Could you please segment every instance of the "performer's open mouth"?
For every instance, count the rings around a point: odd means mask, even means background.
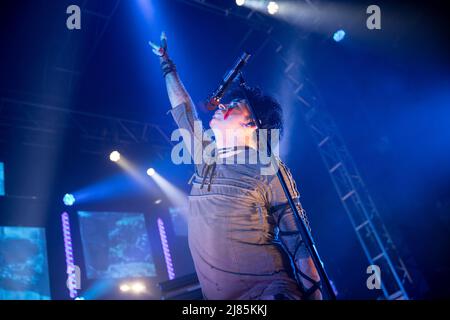
[[[229,110],[228,108],[223,116],[223,119],[226,120],[230,114],[232,109],[230,107]]]

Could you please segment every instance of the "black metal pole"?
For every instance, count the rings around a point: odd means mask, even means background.
[[[330,281],[324,268],[316,248],[312,237],[302,218],[301,217],[288,189],[287,184],[280,170],[277,170],[277,176],[296,219],[296,224],[300,231],[301,235],[306,247],[308,250],[319,275],[323,287],[321,289],[322,293],[326,292],[326,298],[332,300],[336,300],[336,296],[332,287]],[[257,128],[260,126],[260,122],[250,103],[249,99],[246,99],[253,119]],[[271,164],[277,166],[274,168],[279,168],[276,160],[273,156],[270,141],[267,145],[267,150],[270,156]],[[240,71],[239,76],[240,85],[245,97],[247,97],[246,86],[242,73]]]

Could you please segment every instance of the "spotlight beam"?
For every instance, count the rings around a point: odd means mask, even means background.
[[[184,214],[187,212],[188,204],[187,194],[173,185],[159,174],[156,172],[151,177],[173,205],[176,207],[180,208],[181,212]]]
[[[149,185],[148,181],[138,168],[133,165],[133,164],[123,157],[122,157],[120,161],[117,162],[118,165],[134,178],[134,180],[138,182],[140,184],[147,189],[151,190],[151,186]]]

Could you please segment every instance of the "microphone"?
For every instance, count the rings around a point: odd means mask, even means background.
[[[251,56],[248,52],[244,52],[241,56],[236,62],[234,66],[224,77],[220,85],[214,92],[209,99],[209,102],[207,106],[209,110],[213,110],[217,108],[226,91],[248,61]]]

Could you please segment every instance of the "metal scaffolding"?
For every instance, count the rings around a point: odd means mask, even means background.
[[[320,106],[320,98],[314,88],[303,83],[302,88],[296,96],[302,110],[304,117],[316,144],[319,152],[329,174],[339,198],[349,218],[370,265],[377,265],[381,271],[380,277],[382,290],[384,299],[392,300],[397,299],[409,299],[408,295],[405,289],[405,282],[411,285],[412,279],[402,259],[398,253],[394,243],[372,199],[335,123],[332,119]],[[298,81],[294,81],[288,76],[294,86],[298,86]]]
[[[84,0],[80,5],[81,17],[81,30],[69,30],[61,26],[61,20],[57,21],[55,36],[58,40],[55,47],[48,51],[43,74],[43,87],[38,96],[29,92],[2,92],[0,103],[0,142],[8,142],[8,137],[15,136],[15,141],[23,144],[51,148],[57,147],[65,138],[82,139],[80,151],[89,153],[102,154],[113,146],[139,146],[143,147],[148,146],[161,158],[165,152],[170,149],[171,141],[161,127],[153,124],[86,112],[76,111],[71,97],[75,91],[74,85],[78,83],[82,75],[93,59],[96,50],[112,19],[118,8],[121,1]]]
[[[107,1],[95,0],[84,0],[80,6],[81,18],[81,30],[67,30],[62,27],[58,19],[58,25],[55,29],[64,31],[64,41],[58,42],[58,47],[48,53],[44,69],[43,80],[43,91],[51,95],[68,97],[73,93],[74,86],[78,81],[92,59],[96,50],[116,11],[120,3],[120,0]]]
[[[275,53],[283,64],[285,76],[293,86],[293,92],[321,156],[340,200],[350,220],[358,239],[370,265],[378,265],[381,271],[380,277],[382,294],[381,299],[410,299],[404,285],[412,285],[413,280],[397,250],[393,241],[384,223],[342,138],[336,125],[330,116],[325,110],[318,93],[313,84],[306,78],[300,78],[297,71],[298,63],[289,58],[284,45],[274,37],[273,26],[268,28],[269,24],[262,14],[250,10],[250,14],[244,15],[235,9],[223,9],[207,1],[197,0],[190,1],[178,0],[185,3],[205,8],[210,11],[219,12],[226,16],[232,16],[239,19],[244,19],[247,24],[255,30],[264,30],[267,40],[275,44]],[[314,3],[310,1],[304,1],[309,5],[314,7]],[[267,46],[266,41],[260,46]],[[239,46],[243,46],[244,40]]]
[[[46,104],[32,102],[26,100],[1,97],[0,102],[0,132],[5,132],[0,142],[7,142],[8,137],[14,136],[16,141],[24,144],[47,147],[54,147],[62,137],[74,137],[83,141],[83,147],[80,151],[99,154],[104,154],[106,148],[110,149],[112,145],[117,147],[122,146],[131,147],[136,146],[143,147],[148,146],[162,158],[164,153],[170,150],[172,143],[167,135],[160,126],[153,124],[84,112],[66,109]]]

